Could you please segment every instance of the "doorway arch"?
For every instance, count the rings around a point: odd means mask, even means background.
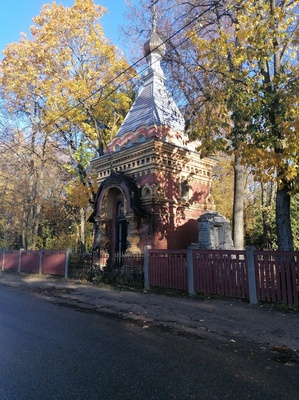
[[[102,182],[98,190],[95,200],[94,220],[96,224],[95,229],[95,243],[94,247],[98,249],[99,252],[103,251],[109,253],[109,260],[111,266],[115,265],[115,255],[127,253],[141,253],[139,225],[142,219],[148,220],[149,214],[141,207],[140,190],[135,182],[134,178],[112,171],[110,176]],[[141,246],[145,246],[143,242]]]

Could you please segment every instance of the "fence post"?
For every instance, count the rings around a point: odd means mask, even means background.
[[[148,259],[148,250],[152,248],[151,247],[150,245],[146,245],[144,248],[144,289],[147,290],[149,289],[149,276]]]
[[[5,263],[5,251],[3,251],[2,254],[2,271],[4,271]]]
[[[39,251],[39,263],[38,274],[42,274],[42,264],[43,250],[45,249],[41,248]]]
[[[194,277],[193,258],[193,251],[194,247],[193,246],[189,246],[188,248],[187,261],[187,265],[188,283],[188,289],[189,295],[195,295],[194,284]]]
[[[18,271],[20,274],[21,270],[21,261],[22,253],[22,249],[20,249],[19,252],[18,267]]]
[[[248,246],[246,249],[247,267],[248,275],[249,295],[250,304],[258,304],[256,286],[255,268],[254,261],[254,253],[255,247],[253,246]]]
[[[64,278],[67,279],[68,277],[69,261],[71,250],[70,248],[67,248],[66,252],[65,267],[65,274]]]

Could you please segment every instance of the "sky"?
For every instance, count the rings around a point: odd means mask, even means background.
[[[20,37],[20,33],[24,31],[28,36],[30,27],[33,23],[32,18],[39,14],[43,5],[52,2],[52,0],[0,0],[0,45],[1,59],[2,57],[2,51],[6,48],[7,44],[18,41]],[[95,4],[102,5],[108,9],[108,14],[105,14],[101,20],[105,35],[109,39],[120,48],[123,48],[120,39],[119,27],[123,20],[123,14],[125,10],[125,0],[95,0]],[[64,6],[70,7],[74,4],[74,0],[55,0],[56,4],[61,4]]]

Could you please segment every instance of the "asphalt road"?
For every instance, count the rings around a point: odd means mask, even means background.
[[[101,399],[107,400],[162,399],[178,399],[206,400],[227,399],[286,400],[299,398],[299,384],[298,365],[288,366],[263,357],[263,353],[252,345],[239,343],[237,348],[234,342],[223,344],[215,339],[203,340],[169,334],[160,329],[148,329],[132,322],[106,317],[94,311],[87,312],[51,302],[32,293],[13,288],[0,286],[0,400]]]

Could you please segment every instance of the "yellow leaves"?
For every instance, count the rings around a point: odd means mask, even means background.
[[[97,137],[96,134],[95,128],[90,125],[90,124],[83,122],[81,124],[82,129],[85,134],[86,135],[92,139],[92,140],[96,140]]]
[[[98,108],[102,114],[97,116],[100,120],[104,119],[106,124],[110,125],[109,119],[115,120],[111,113],[103,112],[105,108],[101,104],[109,103],[109,93],[107,84],[114,79],[115,83],[111,89],[113,102],[119,94],[114,92],[116,86],[126,81],[135,71],[128,72],[115,81],[115,77],[129,66],[123,56],[119,56],[117,50],[105,37],[99,21],[106,9],[94,4],[94,0],[76,0],[74,6],[69,8],[55,3],[45,5],[39,15],[33,19],[35,24],[31,27],[32,41],[23,36],[20,42],[9,45],[5,51],[5,58],[1,64],[1,87],[3,96],[14,105],[15,109],[21,109],[29,114],[35,113],[35,103],[43,112],[39,114],[41,124],[50,128],[51,120],[55,122],[52,128],[56,128],[58,118],[61,131],[66,131],[70,129],[70,124],[81,128],[84,134],[95,140],[96,135],[94,125],[85,122]],[[129,96],[123,95],[117,100],[119,108],[126,110],[129,104]]]
[[[248,33],[249,33],[247,29],[238,29],[236,32],[236,36],[238,39],[240,43],[245,42],[248,37]]]
[[[73,181],[68,184],[65,188],[66,193],[68,198],[68,202],[71,206],[76,207],[87,207],[89,198],[90,197],[89,192],[87,187],[83,185],[80,181]]]
[[[287,180],[290,182],[294,180],[294,179],[298,177],[298,164],[291,164],[293,165],[288,165],[287,170],[285,175]]]
[[[280,152],[275,152],[270,146],[265,148],[254,146],[248,146],[243,143],[238,149],[242,157],[244,163],[251,166],[254,175],[256,180],[267,182],[273,180],[279,182],[287,181],[291,182],[298,178],[299,169],[297,156],[298,152],[298,136],[293,144],[286,141],[284,150]]]

